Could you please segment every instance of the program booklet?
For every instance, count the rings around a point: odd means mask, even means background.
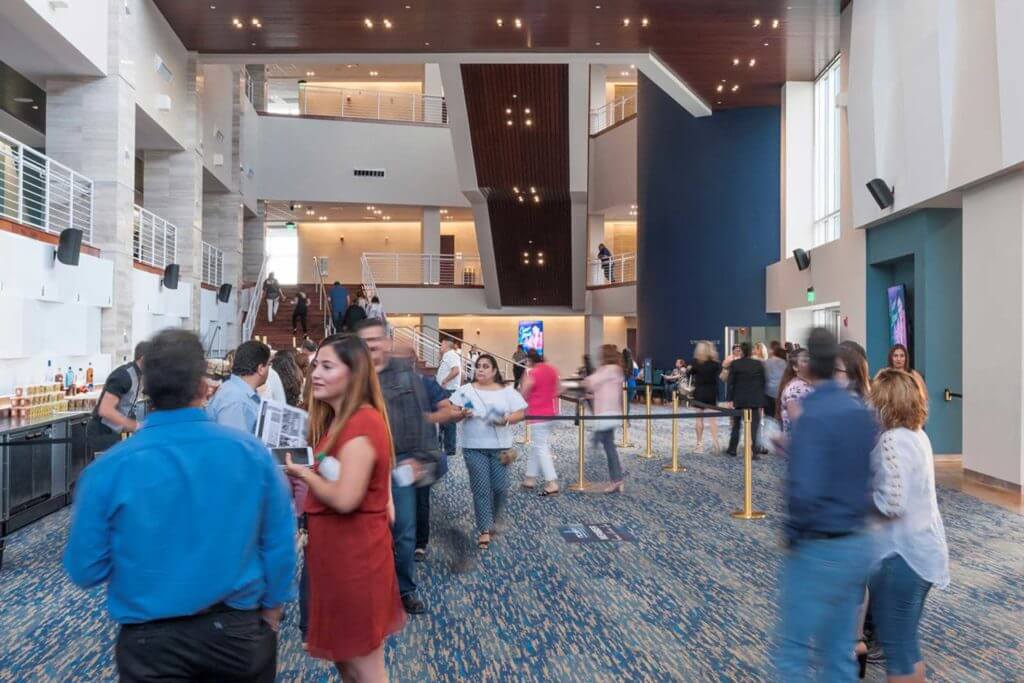
[[[256,435],[263,443],[272,448],[285,448],[307,446],[306,435],[308,419],[308,413],[301,409],[278,402],[264,399],[261,402],[256,431]]]

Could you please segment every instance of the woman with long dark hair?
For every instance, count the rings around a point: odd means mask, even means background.
[[[487,549],[502,517],[509,485],[507,463],[501,455],[511,449],[513,436],[509,426],[524,420],[527,404],[517,390],[505,385],[495,358],[487,353],[477,356],[473,381],[459,387],[449,398],[451,403],[464,409],[460,417],[463,422],[462,447],[472,492],[478,537],[477,544],[481,550]]]
[[[807,350],[801,349],[790,353],[788,359],[788,365],[780,382],[777,408],[783,431],[787,433],[791,430],[793,421],[799,414],[799,405],[801,400],[813,390],[809,370],[809,356]]]
[[[298,365],[295,352],[289,349],[285,349],[276,352],[271,362],[271,366],[278,374],[281,380],[287,404],[291,406],[296,406],[300,404],[303,385],[303,374]]]
[[[303,507],[308,519],[309,544],[306,553],[309,582],[309,618],[308,651],[312,656],[333,661],[344,680],[387,681],[383,647],[385,638],[403,628],[405,616],[398,590],[390,526],[395,514],[390,485],[394,457],[385,405],[367,347],[357,336],[335,335],[323,340],[312,363],[309,442],[316,444],[317,464],[312,469],[287,461],[286,473],[301,480],[310,488]]]
[[[890,350],[887,359],[887,368],[904,371],[912,375],[918,384],[927,402],[927,391],[923,376],[916,370],[912,368],[909,352],[906,346],[902,344],[894,344]]]
[[[870,380],[866,359],[851,348],[840,346],[837,354],[835,366],[835,381],[865,401],[870,397]]]

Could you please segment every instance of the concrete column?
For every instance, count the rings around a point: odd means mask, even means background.
[[[1007,485],[1020,493],[1024,479],[1024,360],[1019,352],[1012,351],[1024,347],[1024,172],[1018,171],[964,191],[963,196],[963,291],[962,310],[963,444],[963,465],[966,473],[986,482]],[[1009,352],[990,352],[994,345]]]
[[[255,283],[266,255],[266,243],[265,206],[264,202],[260,201],[256,215],[248,216],[244,219],[242,251],[243,257],[242,278],[245,283]]]
[[[595,65],[590,66],[589,104],[591,112],[592,111],[602,108],[606,103],[607,66],[603,65]],[[598,129],[603,128],[608,122],[601,120],[594,122]]]
[[[440,254],[440,228],[441,224],[440,211],[439,207],[424,207],[423,211],[421,241],[422,252],[426,254]]]
[[[423,314],[420,316],[421,324],[423,327],[422,331],[424,335],[433,339],[439,342],[439,335],[435,330],[439,329],[439,314]],[[425,329],[428,327],[433,329]]]
[[[46,154],[93,180],[94,193],[92,245],[100,249],[102,258],[113,262],[113,296],[108,308],[102,310],[100,351],[111,354],[112,366],[131,358],[133,291],[133,207],[134,202],[135,92],[133,74],[124,70],[132,68],[134,53],[132,23],[126,13],[123,3],[111,1],[108,5],[108,76],[96,79],[52,79],[47,81],[46,132]]]
[[[585,327],[584,352],[590,355],[596,367],[599,363],[598,355],[600,348],[604,343],[604,315],[591,315],[589,314],[584,316],[584,323]]]
[[[440,65],[435,63],[426,63],[424,67],[423,94],[428,97],[424,97],[424,122],[441,124],[445,107],[444,103],[436,99],[444,96],[444,91],[441,76]]]
[[[240,195],[234,193],[212,194],[203,195],[203,240],[224,252],[223,275],[223,283],[231,284],[236,293],[242,281],[243,261],[243,227],[244,211]]]
[[[266,88],[267,84],[266,71],[266,65],[262,64],[246,65],[249,78],[252,84],[252,102],[256,111],[266,111]]]

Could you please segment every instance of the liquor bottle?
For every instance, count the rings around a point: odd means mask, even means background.
[[[73,386],[74,380],[74,374],[71,366],[69,366],[64,376],[63,384],[65,391],[69,390]]]
[[[94,385],[94,370],[90,362],[87,367],[85,373],[85,380],[88,390],[91,391]]]

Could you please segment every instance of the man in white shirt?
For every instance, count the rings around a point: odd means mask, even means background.
[[[445,390],[446,397],[450,397],[455,390],[461,385],[462,373],[462,357],[455,348],[454,341],[445,338],[441,343],[441,361],[436,374],[437,383]],[[456,449],[456,425],[453,421],[440,425],[441,446],[446,455],[454,457]]]

